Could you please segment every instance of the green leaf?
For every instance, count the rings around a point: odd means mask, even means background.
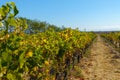
[[[10,4],[14,7],[16,5],[14,4],[16,3],[12,2],[7,3]]]
[[[2,24],[4,23],[0,22],[0,27],[4,25]]]
[[[12,56],[8,53],[12,53],[8,51],[10,51],[11,50],[7,50],[7,52],[2,53],[2,56],[3,60],[7,61],[5,62],[10,62],[12,60]]]
[[[3,60],[7,61],[8,54],[9,53],[6,52],[2,53]]]
[[[14,16],[16,16],[19,12],[16,6],[14,8]]]
[[[3,16],[6,16],[10,11],[10,7],[8,6],[3,6],[5,5],[2,6]]]
[[[19,12],[14,2],[10,2],[9,5],[10,3],[13,8],[14,14],[15,17]]]
[[[23,25],[24,29],[27,29],[28,27],[27,23],[25,19],[23,19]]]
[[[9,26],[13,26],[16,27],[17,26],[16,21],[14,18],[14,16],[13,18],[11,13],[11,17],[8,18],[7,21],[9,24]]]
[[[25,72],[28,72],[29,70],[30,69],[26,66],[28,65],[25,65]]]
[[[24,57],[25,55],[25,53],[21,53],[20,57],[19,55],[19,60],[20,68],[23,68],[23,66],[25,62],[26,61]]]
[[[7,74],[7,79],[10,80],[15,80],[16,79],[15,75],[14,75],[10,73]]]

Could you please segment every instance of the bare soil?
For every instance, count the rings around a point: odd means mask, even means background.
[[[106,42],[105,41],[105,40],[98,35],[97,39],[94,42],[91,47],[89,51],[90,54],[89,57],[84,57],[81,61],[77,66],[79,67],[78,70],[79,68],[81,72],[77,75],[81,74],[79,75],[81,76],[77,77],[74,75],[70,76],[70,79],[68,80],[120,80],[120,53],[116,51],[114,47],[108,43]],[[74,74],[74,71],[73,72]]]

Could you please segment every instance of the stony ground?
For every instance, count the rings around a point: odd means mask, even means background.
[[[90,54],[89,57],[84,57],[81,61],[79,65],[78,63],[78,71],[80,68],[80,73],[78,72],[75,74],[81,76],[79,77],[74,76],[76,75],[72,75],[69,80],[120,80],[120,53],[115,50],[115,48],[106,42],[105,42],[103,38],[102,38],[98,35],[97,39],[96,40],[92,45],[89,51]],[[73,72],[74,74],[74,71]]]

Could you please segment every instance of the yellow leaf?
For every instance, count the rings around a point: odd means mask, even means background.
[[[49,63],[48,61],[47,61],[45,61],[45,65],[47,65],[48,67]]]
[[[28,51],[28,53],[26,55],[27,59],[28,58],[33,56],[33,52],[32,51]]]

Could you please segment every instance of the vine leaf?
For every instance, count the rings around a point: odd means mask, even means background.
[[[20,57],[19,55],[19,60],[20,68],[23,68],[23,66],[25,62],[25,57],[24,59],[25,53],[21,53]]]
[[[4,25],[2,24],[4,23],[0,22],[0,27]]]
[[[19,12],[14,2],[11,2],[8,4],[12,5],[14,13],[14,16],[16,16]]]

